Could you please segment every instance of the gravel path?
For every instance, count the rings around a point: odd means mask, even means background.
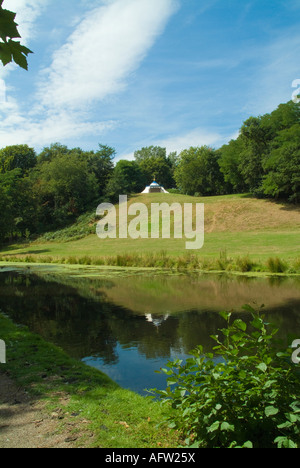
[[[64,421],[64,428],[62,433],[59,421],[60,417],[61,407],[57,412],[50,414],[45,410],[43,402],[31,398],[22,390],[16,387],[9,377],[4,374],[0,374],[0,448],[74,448],[77,437],[72,434],[74,429],[75,423],[71,421]]]

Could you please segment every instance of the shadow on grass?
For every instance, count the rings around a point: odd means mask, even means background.
[[[18,255],[27,255],[50,253],[49,249],[31,250],[30,250],[23,252],[19,252],[19,253],[15,251],[15,248],[11,247],[13,248],[8,247],[4,252],[6,252],[10,250],[12,250],[15,252],[11,254],[7,254],[5,253],[3,254],[7,257],[10,257]],[[1,250],[0,252],[1,254]]]
[[[299,212],[300,214],[300,204],[298,203],[287,202],[286,199],[276,199],[265,197],[260,197],[253,195],[250,193],[245,193],[238,196],[243,199],[264,200],[272,203],[279,206],[281,210],[284,210],[294,212]]]

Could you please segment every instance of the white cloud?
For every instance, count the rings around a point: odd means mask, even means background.
[[[140,64],[157,38],[162,32],[169,18],[176,10],[178,0],[105,0],[96,8],[90,9],[79,23],[74,23],[74,30],[64,46],[55,52],[50,67],[42,71],[39,87],[35,92],[30,111],[25,114],[9,95],[7,101],[0,111],[2,118],[0,124],[0,138],[1,146],[12,144],[25,143],[35,146],[46,145],[54,141],[64,141],[92,135],[102,135],[117,125],[112,121],[90,121],[89,111],[91,111],[94,103],[100,101],[109,95],[120,91],[125,87],[130,75]],[[10,7],[19,13],[20,31],[27,40],[33,32],[34,22],[40,13],[45,0],[12,0]]]
[[[162,140],[153,141],[148,144],[144,142],[141,146],[159,146],[163,148],[166,148],[167,154],[173,152],[177,152],[178,154],[182,151],[191,147],[210,146],[208,147],[218,148],[225,143],[227,143],[232,137],[225,138],[218,134],[201,128],[197,128],[181,135],[174,135]],[[116,161],[123,159],[130,160],[134,160],[134,152],[130,153],[130,152],[119,156]]]
[[[44,77],[39,94],[41,102],[46,108],[61,108],[80,109],[111,94],[118,92],[126,86],[129,75],[137,68],[165,26],[167,21],[174,12],[177,4],[177,0],[114,0],[90,11],[77,27],[64,46],[54,54],[52,63],[48,70],[44,70]]]
[[[193,146],[196,147],[205,145],[214,147],[219,145],[223,138],[217,133],[210,132],[200,128],[198,128],[184,134],[171,137],[165,140],[159,141],[158,145],[162,147],[166,147],[168,153],[172,152],[177,151],[178,153]]]
[[[68,113],[63,113],[49,116],[42,120],[31,120],[21,115],[16,104],[12,102],[6,105],[10,112],[7,117],[1,121],[0,132],[0,137],[1,147],[17,144],[27,144],[34,147],[38,146],[41,147],[57,141],[64,141],[66,138],[75,139],[92,135],[98,134],[99,136],[112,129],[115,125],[114,121],[100,122],[91,122],[76,118]]]

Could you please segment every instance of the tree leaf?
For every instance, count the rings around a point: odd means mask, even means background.
[[[26,47],[21,45],[20,42],[13,41],[13,39],[21,37],[18,31],[17,26],[18,26],[15,21],[16,13],[6,10],[2,8],[2,0],[0,6],[0,40],[4,41],[0,43],[0,60],[3,64],[5,66],[13,61],[22,68],[26,70],[28,69],[27,57],[29,53],[34,53]]]
[[[279,410],[273,406],[269,406],[265,408],[265,415],[268,417],[273,416],[277,414],[278,414]]]
[[[263,372],[265,373],[267,370],[267,365],[265,363],[261,363],[256,367],[259,369]]]
[[[8,10],[2,9],[0,6],[0,37],[5,43],[7,38],[19,38],[21,37],[17,29],[17,25],[14,20],[15,20],[16,15],[15,13]]]
[[[210,433],[214,432],[218,430],[220,426],[220,422],[219,421],[215,421],[208,429],[208,431],[207,429],[208,433]]]
[[[246,323],[240,319],[236,319],[238,320],[235,320],[233,325],[239,329],[243,331],[246,331],[247,327]]]
[[[223,422],[221,425],[221,431],[225,431],[229,432],[229,431],[233,432],[235,429],[234,425],[231,425],[227,422]]]
[[[244,443],[242,447],[243,448],[247,448],[252,449],[253,447],[253,443],[250,441],[248,441]]]

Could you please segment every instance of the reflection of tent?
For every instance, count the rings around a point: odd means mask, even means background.
[[[146,314],[145,316],[147,321],[152,323],[157,327],[159,327],[162,323],[168,319],[169,315],[170,314],[166,314],[163,316],[154,316],[153,318],[152,314]]]
[[[168,192],[154,180],[151,185],[146,187],[144,191],[141,193],[170,193]]]

